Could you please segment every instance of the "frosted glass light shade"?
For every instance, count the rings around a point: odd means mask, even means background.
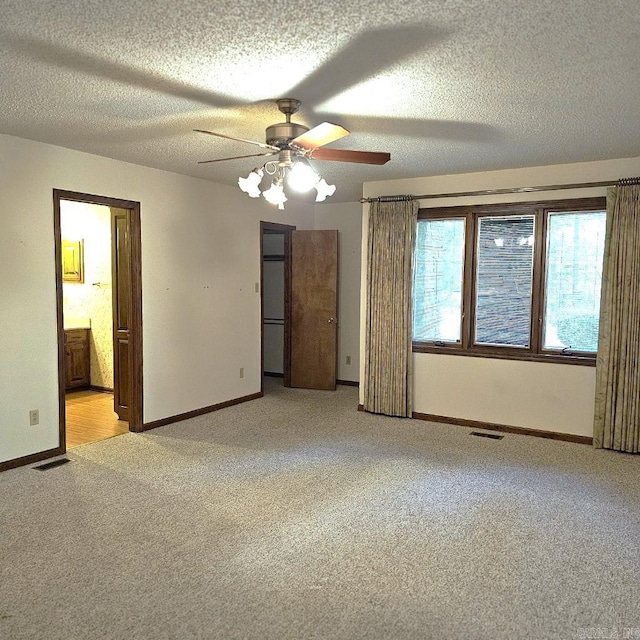
[[[316,202],[321,202],[325,200],[329,196],[334,195],[337,186],[327,184],[325,180],[321,179],[314,185],[317,191]]]
[[[309,163],[304,158],[295,162],[288,175],[288,183],[291,188],[298,192],[306,192],[313,188],[320,179],[319,175],[315,172]]]
[[[263,176],[263,172],[261,168],[258,170],[253,170],[246,178],[240,177],[238,180],[238,184],[241,190],[249,195],[250,197],[255,198],[259,197],[261,193],[259,187],[261,181]]]
[[[284,203],[287,199],[284,193],[283,187],[281,183],[277,181],[275,181],[270,188],[262,193],[263,196],[270,204],[277,205],[280,210],[284,210]]]

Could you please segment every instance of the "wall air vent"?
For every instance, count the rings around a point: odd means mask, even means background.
[[[51,469],[62,465],[70,462],[70,460],[66,458],[55,460],[32,468],[43,471]]]
[[[471,435],[481,437],[498,440],[502,439],[505,436],[496,434],[489,433],[475,432],[471,432]]]

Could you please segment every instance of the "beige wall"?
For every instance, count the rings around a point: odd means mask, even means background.
[[[60,205],[61,225],[61,235],[63,240],[82,240],[84,244],[84,283],[67,282],[63,283],[63,307],[65,328],[90,325],[90,381],[92,385],[113,390],[113,362],[111,244],[111,213],[108,207],[77,202],[61,201]]]
[[[594,403],[595,368],[534,362],[525,362],[433,354],[414,354],[414,411],[424,413],[586,436],[592,436],[592,419]],[[363,192],[365,197],[402,194],[429,194],[614,180],[640,174],[640,158],[624,159],[499,171],[365,183]],[[552,191],[543,193],[423,200],[420,207],[450,206],[515,201],[544,200],[605,195],[605,188]],[[367,205],[363,205],[363,246],[366,246]],[[364,262],[360,303],[364,309]],[[361,318],[361,350],[364,342],[364,318]]]
[[[315,229],[337,229],[339,246],[339,297],[338,320],[338,379],[348,381],[359,381],[360,337],[360,282],[362,231],[362,206],[358,201],[350,203],[323,203],[315,206]],[[347,356],[351,357],[351,365],[346,364]]]
[[[314,228],[314,206],[289,201],[285,212],[249,198],[235,188],[0,134],[0,301],[4,328],[0,335],[0,462],[58,447],[58,376],[52,190],[56,188],[141,202],[142,248],[144,420],[148,422],[260,391],[260,297],[254,288],[260,279],[260,219],[292,224],[301,229]],[[30,428],[27,414],[32,409],[40,410],[40,424]],[[239,367],[245,368],[245,378],[239,379]]]

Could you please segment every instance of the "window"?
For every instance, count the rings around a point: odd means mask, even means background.
[[[531,305],[533,281],[533,260],[534,216],[505,217],[480,217],[478,222],[475,283],[475,343],[489,345],[508,345],[516,347],[528,347],[530,343]]]
[[[439,352],[520,359],[534,359],[593,364],[597,348],[599,310],[606,214],[604,197],[577,200],[421,210],[418,221],[414,267],[414,306],[413,331],[414,351]]]
[[[581,352],[597,352],[600,296],[606,216],[604,212],[571,212],[567,213],[551,212],[548,218],[547,247],[543,349],[563,349]]]
[[[461,326],[465,233],[465,220],[457,218],[426,220],[418,224],[416,240],[416,258],[414,270],[414,299],[413,332],[414,340],[423,341],[439,341],[448,340],[460,343],[461,335]]]

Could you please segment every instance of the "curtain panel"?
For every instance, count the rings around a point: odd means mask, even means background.
[[[594,424],[594,447],[633,453],[640,452],[640,316],[640,188],[637,184],[612,187],[607,192],[607,224],[604,256],[598,350],[596,366],[596,390]]]
[[[405,199],[400,201],[386,202],[372,202],[369,209],[366,290],[365,375],[363,389],[364,400],[363,406],[366,411],[392,416],[411,417],[412,413],[412,270],[418,208],[418,202],[412,199]]]

